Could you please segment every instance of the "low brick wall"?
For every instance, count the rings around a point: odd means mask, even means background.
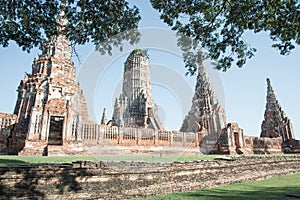
[[[204,161],[161,163],[131,162],[78,162],[70,164],[50,165],[27,165],[11,167],[0,167],[0,198],[5,199],[13,198],[34,199],[40,198],[45,199],[89,199],[93,198],[102,199],[125,199],[192,190],[212,187],[234,183],[264,179],[280,175],[300,172],[300,156],[292,157],[241,157],[234,161]]]

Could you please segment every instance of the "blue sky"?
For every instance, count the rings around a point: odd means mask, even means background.
[[[106,106],[110,118],[114,99],[120,92],[123,69],[123,64],[130,50],[137,47],[149,49],[150,60],[153,84],[153,98],[159,107],[162,120],[167,129],[175,130],[179,128],[183,118],[190,107],[192,99],[194,86],[196,77],[185,77],[185,68],[179,53],[175,50],[176,42],[169,28],[160,21],[158,13],[152,9],[148,1],[131,0],[141,9],[142,19],[140,26],[147,35],[141,44],[126,49],[122,52],[115,53],[112,57],[102,56],[93,51],[93,45],[87,45],[78,47],[82,63],[78,62],[77,58],[73,59],[77,65],[78,78],[88,99],[90,115],[96,121],[100,120],[102,109]],[[296,137],[300,139],[300,111],[299,100],[300,96],[298,87],[300,86],[300,51],[299,47],[288,56],[281,56],[278,51],[271,48],[271,41],[266,33],[254,34],[246,32],[244,39],[258,50],[254,58],[248,61],[246,65],[241,69],[234,67],[225,73],[209,70],[213,84],[220,100],[225,108],[227,116],[227,122],[237,122],[244,131],[245,135],[259,136],[261,123],[263,119],[266,99],[266,77],[270,78],[277,97],[281,106],[293,123]],[[14,108],[17,95],[16,89],[25,72],[30,72],[33,59],[39,51],[35,49],[29,54],[20,50],[17,46],[12,43],[8,48],[0,48],[1,65],[0,70],[1,89],[0,98],[0,112],[12,113]]]

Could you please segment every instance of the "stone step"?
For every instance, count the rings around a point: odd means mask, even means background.
[[[65,155],[64,149],[63,146],[53,145],[48,145],[47,148],[47,155],[50,156],[61,156]]]
[[[40,156],[45,156],[47,148],[46,150],[47,143],[45,142],[40,142],[26,141],[25,147],[17,154],[19,155],[23,155],[25,156],[29,155]]]
[[[58,156],[75,155],[87,155],[88,153],[87,151],[82,144],[83,143],[76,143],[78,144],[73,144],[55,145],[48,145],[47,148],[47,155],[50,156]]]

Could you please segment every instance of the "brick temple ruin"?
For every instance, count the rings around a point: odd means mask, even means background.
[[[248,136],[243,136],[243,130],[238,127],[238,124],[234,123],[229,123],[225,129],[223,129],[221,134],[215,146],[214,153],[224,153],[228,154],[233,153],[237,153],[241,154],[245,153],[250,154],[254,153],[258,154],[265,153],[300,153],[300,141],[296,140],[293,132],[293,128],[291,120],[286,116],[279,103],[276,97],[269,78],[267,78],[267,88],[266,107],[263,121],[261,127],[261,133],[260,137]]]
[[[108,153],[119,153],[125,151],[144,151],[142,147],[169,147],[173,153],[175,147],[181,151],[197,152],[198,146],[198,132],[188,132],[170,131],[164,130],[158,115],[158,109],[151,96],[150,68],[147,56],[144,51],[137,49],[130,54],[125,63],[124,67],[123,90],[115,105],[112,119],[108,121],[104,110],[100,125],[88,119],[88,112],[85,98],[79,84],[76,80],[76,68],[71,60],[71,50],[67,38],[61,35],[51,39],[44,47],[42,53],[35,58],[32,65],[31,73],[26,73],[17,90],[18,95],[13,115],[1,113],[0,118],[1,125],[0,140],[0,154],[35,155],[68,155]],[[116,150],[111,150],[108,146],[118,146]]]
[[[151,128],[157,130],[163,129],[162,123],[160,121],[158,114],[158,107],[154,102],[152,98],[152,91],[150,75],[150,67],[147,56],[146,52],[140,49],[134,49],[129,56],[126,61],[124,66],[123,85],[122,93],[119,98],[117,98],[115,102],[112,123],[117,126],[134,127],[138,127]]]
[[[266,108],[264,116],[264,119],[261,126],[261,133],[260,137],[265,138],[281,138],[282,140],[282,146],[284,149],[284,151],[290,151],[294,149],[295,151],[298,147],[298,152],[299,150],[299,140],[296,140],[294,135],[293,126],[291,121],[286,115],[279,103],[274,92],[270,79],[267,79],[267,97]]]
[[[188,131],[201,133],[201,135],[206,137],[201,142],[201,148],[203,153],[208,153],[213,149],[216,142],[220,135],[222,130],[226,125],[226,116],[225,111],[222,107],[218,100],[217,96],[215,93],[209,80],[209,78],[204,65],[200,65],[198,68],[197,83],[196,81],[195,92],[194,97],[193,97],[191,109],[186,117],[180,130],[184,132],[188,132]]]
[[[76,68],[71,60],[71,51],[68,40],[63,34],[51,39],[44,47],[42,53],[34,58],[31,73],[26,73],[17,90],[18,96],[13,114],[0,113],[0,154],[31,155],[61,155],[100,154],[105,153],[109,154],[150,152],[169,153],[210,153],[229,154],[266,153],[284,153],[300,152],[300,143],[295,138],[291,121],[284,113],[276,98],[269,79],[267,79],[267,99],[265,116],[260,137],[246,136],[237,123],[227,123],[225,111],[220,104],[211,84],[204,65],[199,66],[196,86],[191,108],[184,121],[180,131],[168,131],[164,129],[158,115],[158,108],[152,98],[150,71],[150,67],[146,50],[134,49],[125,61],[124,68],[122,92],[115,102],[112,119],[108,120],[105,109],[100,124],[90,121],[84,94],[76,80]],[[61,23],[65,23],[61,17]]]
[[[29,154],[47,151],[47,145],[63,145],[63,141],[80,141],[82,134],[81,125],[88,122],[88,115],[87,108],[83,92],[76,80],[76,68],[71,60],[71,50],[68,41],[63,35],[51,39],[45,46],[41,55],[36,56],[33,62],[31,74],[26,73],[17,90],[18,94],[14,112],[17,120],[12,129],[10,143],[7,147],[12,151],[25,152],[29,149]]]

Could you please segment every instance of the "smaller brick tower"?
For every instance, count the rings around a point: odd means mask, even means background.
[[[226,117],[225,112],[218,100],[216,95],[209,80],[209,78],[204,65],[203,64],[198,67],[198,73],[194,97],[193,97],[191,109],[185,119],[181,128],[181,131],[188,132],[200,132],[206,135],[206,140],[202,144],[203,149],[203,153],[207,153],[213,148],[219,137],[222,131],[222,129],[226,127]]]
[[[273,89],[269,78],[267,78],[267,89],[266,108],[264,116],[264,119],[261,126],[261,137],[265,137],[272,138],[282,137],[283,144],[287,144],[291,141],[295,139],[292,123],[291,121],[286,115],[279,103],[277,99]]]

